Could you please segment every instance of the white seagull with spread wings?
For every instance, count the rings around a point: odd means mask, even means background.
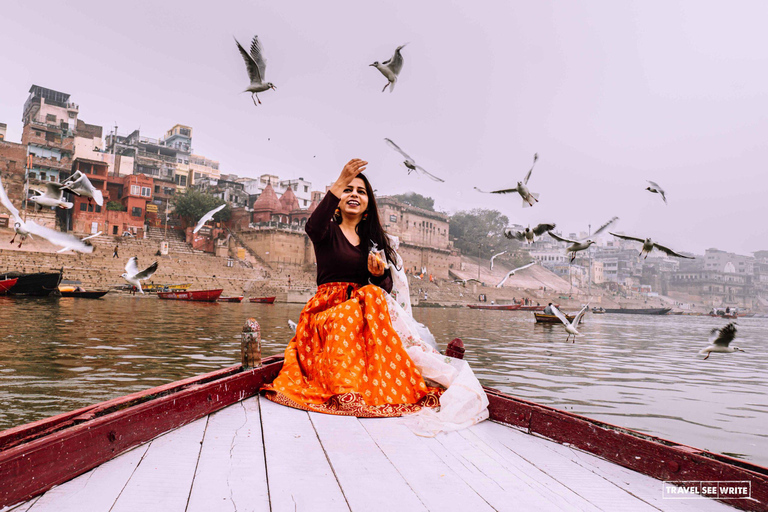
[[[422,167],[416,164],[414,159],[407,154],[398,146],[391,139],[385,138],[385,142],[399,153],[405,158],[404,164],[408,170],[408,174],[414,171],[420,172],[435,181],[444,182],[444,180],[433,175],[428,172]]]
[[[747,352],[739,347],[731,347],[730,344],[735,337],[737,330],[734,321],[719,329],[717,328],[711,328],[709,340],[710,344],[699,352],[700,355],[706,355],[705,360],[709,357],[712,352],[724,353],[743,352]]]
[[[500,194],[519,193],[523,201],[523,208],[532,207],[538,200],[539,194],[530,192],[527,187],[527,184],[531,176],[534,167],[538,158],[538,154],[536,153],[533,160],[533,164],[523,181],[517,182],[517,186],[513,188],[496,190],[494,191],[484,191],[474,186],[475,190],[483,193]]]
[[[24,221],[20,216],[18,210],[11,202],[6,193],[1,180],[0,181],[0,203],[10,212],[14,219],[14,229],[15,233],[10,243],[15,243],[16,236],[20,236],[19,248],[26,239],[35,235],[45,239],[54,244],[63,247],[79,252],[85,253],[89,253],[93,252],[94,248],[89,242],[84,242],[75,236],[64,233],[39,225],[31,220]]]
[[[63,184],[63,189],[68,190],[79,196],[88,197],[89,203],[93,200],[98,206],[103,206],[103,196],[101,190],[95,188],[87,176],[79,171],[75,171]]]
[[[566,253],[571,252],[570,262],[574,261],[577,252],[588,249],[595,241],[590,238],[582,240],[573,240],[558,236],[551,231],[548,231],[549,235],[559,241],[572,244],[566,248]],[[592,235],[593,237],[598,235],[616,221],[618,220],[618,216],[613,218],[596,230]]]
[[[262,104],[256,93],[264,92],[270,89],[276,90],[276,87],[270,82],[264,82],[266,66],[266,62],[262,54],[262,48],[257,36],[253,36],[250,53],[247,52],[239,42],[235,39],[238,48],[245,62],[250,83],[244,92],[251,92],[254,105]]]
[[[665,195],[665,191],[656,183],[652,181],[649,180],[645,180],[651,185],[645,189],[653,193],[659,193],[663,200],[667,205],[667,201]]]
[[[70,209],[73,207],[73,203],[63,200],[63,190],[65,186],[64,184],[52,182],[46,182],[46,191],[42,192],[33,188],[32,191],[38,195],[30,197],[28,201],[35,203],[38,212],[43,206],[54,207],[59,207],[63,209]]]
[[[529,244],[534,242],[536,236],[540,236],[546,232],[555,229],[556,224],[552,223],[540,223],[532,229],[530,227],[526,227],[523,231],[516,231],[511,228],[505,228],[504,233],[505,237],[511,239],[515,239],[522,242],[526,240]]]
[[[507,273],[507,275],[495,286],[498,288],[502,287],[509,277],[513,276],[517,272],[532,266],[537,262],[534,261],[522,266],[514,269]]]
[[[503,251],[501,252],[496,254],[491,257],[490,262],[490,270],[493,270],[493,266],[495,258],[502,255],[507,253],[507,251]]]
[[[552,305],[551,309],[555,316],[564,324],[566,332],[568,333],[567,342],[571,335],[574,335],[573,343],[575,343],[575,339],[577,335],[580,335],[576,328],[585,312],[587,311],[589,304],[586,304],[579,312],[570,323],[567,318],[556,306]]]
[[[388,86],[392,93],[403,64],[403,58],[400,51],[408,44],[405,44],[397,47],[392,57],[388,60],[382,63],[376,61],[370,65],[377,69],[387,78],[388,82],[381,91],[384,92]]]
[[[693,257],[680,254],[666,247],[652,241],[651,238],[641,238],[617,234],[609,231],[609,234],[622,239],[639,242],[643,245],[639,256],[647,259],[648,254],[654,250],[654,247],[670,256],[691,259],[696,259]]]
[[[207,222],[212,219],[214,215],[226,207],[226,203],[211,210],[202,216],[196,225],[193,231],[193,234],[197,233],[203,226]]]
[[[158,267],[158,262],[156,261],[152,263],[149,267],[140,272],[138,269],[138,260],[136,256],[129,259],[125,267],[126,272],[121,275],[128,283],[137,288],[140,293],[144,294],[143,290],[142,290],[140,281],[145,280],[152,276],[156,271]]]

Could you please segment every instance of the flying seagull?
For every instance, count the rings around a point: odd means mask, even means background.
[[[738,352],[746,352],[743,349],[729,346],[735,337],[737,330],[734,321],[719,329],[717,328],[711,328],[709,340],[710,344],[699,352],[700,356],[706,354],[705,361],[709,357],[712,352],[727,353]]]
[[[452,282],[457,283],[463,284],[461,285],[465,287],[466,287],[466,283],[475,281],[474,282],[480,283],[482,282],[475,278],[471,278],[467,279],[457,279]]]
[[[99,236],[103,233],[101,231],[97,232],[97,233],[81,239],[79,239],[83,242],[92,238],[94,238]],[[65,247],[57,251],[57,253],[61,253],[70,250],[75,250],[71,247]]]
[[[576,328],[581,320],[582,316],[584,315],[588,308],[589,304],[586,304],[579,312],[570,323],[567,318],[556,306],[552,305],[551,309],[555,316],[557,316],[564,325],[565,329],[568,334],[566,341],[573,335],[574,336],[573,343],[575,343],[575,337],[580,334]]]
[[[86,175],[76,170],[63,184],[63,189],[68,190],[79,196],[88,197],[89,203],[93,200],[98,206],[103,206],[103,197],[102,192],[94,187]]]
[[[10,212],[14,219],[14,229],[15,233],[10,243],[15,243],[16,236],[20,236],[19,249],[27,237],[38,236],[47,240],[55,245],[66,247],[79,252],[86,253],[91,253],[94,249],[92,245],[88,242],[84,242],[75,236],[64,233],[39,225],[31,220],[24,221],[20,216],[18,210],[9,199],[6,193],[1,180],[0,181],[0,203]]]
[[[532,229],[530,227],[526,227],[523,231],[516,231],[510,228],[505,228],[504,233],[505,237],[511,239],[515,239],[522,242],[526,241],[529,243],[533,243],[535,238],[534,236],[540,236],[546,232],[555,229],[556,224],[552,223],[540,223]]]
[[[495,258],[502,255],[507,253],[507,251],[503,251],[492,256],[490,260],[490,270],[493,270],[493,265]]]
[[[225,203],[210,211],[203,215],[196,225],[193,231],[193,234],[197,233],[202,227],[205,223],[212,219],[215,214],[225,208],[226,204]]]
[[[652,181],[648,180],[645,180],[651,185],[645,189],[653,193],[657,193],[660,194],[666,205],[667,201],[665,195],[665,191],[656,183]]]
[[[537,262],[533,261],[521,267],[516,268],[507,273],[507,275],[495,286],[498,288],[502,287],[509,277],[513,276],[518,271],[522,270],[531,266],[535,264]]]
[[[667,254],[667,255],[681,258],[696,259],[693,257],[687,256],[677,253],[670,249],[652,241],[651,238],[640,238],[617,234],[612,232],[608,232],[612,235],[622,239],[636,241],[642,243],[642,248],[639,256],[644,257],[646,260],[648,255],[655,248]]]
[[[526,186],[528,182],[535,164],[538,159],[538,154],[536,153],[533,160],[533,164],[523,181],[517,182],[517,186],[515,188],[495,190],[496,191],[484,191],[476,187],[473,187],[480,192],[485,193],[500,194],[519,193],[523,201],[523,208],[528,207],[532,207],[538,200],[539,194],[530,192]]]
[[[245,62],[250,83],[244,92],[251,92],[254,105],[262,104],[256,93],[264,92],[270,89],[276,90],[276,87],[270,82],[264,82],[266,66],[266,62],[262,54],[262,48],[257,36],[253,37],[250,53],[246,52],[242,45],[235,39],[238,48]]]
[[[392,93],[403,64],[403,58],[400,51],[408,44],[405,44],[397,47],[392,57],[388,60],[382,63],[376,61],[370,65],[377,69],[387,78],[388,82],[381,91],[384,92],[389,85],[390,89]]]
[[[140,281],[145,280],[152,276],[156,271],[158,267],[157,260],[143,271],[139,272],[137,264],[138,260],[136,256],[129,259],[125,267],[126,272],[121,275],[128,283],[137,288],[140,293],[144,294],[143,290],[142,290]]]
[[[408,169],[408,174],[414,171],[417,171],[427,176],[433,180],[440,182],[444,182],[444,180],[433,175],[428,172],[423,168],[415,163],[414,159],[407,154],[398,146],[391,140],[385,137],[385,142],[399,153],[405,158],[404,164]]]
[[[46,191],[42,192],[32,188],[33,193],[39,194],[29,198],[29,201],[35,203],[38,212],[43,206],[54,207],[59,207],[63,209],[71,209],[74,204],[63,200],[63,190],[64,184],[52,182],[46,182]]]
[[[571,252],[570,262],[573,262],[578,251],[582,251],[589,248],[589,247],[596,242],[590,238],[582,240],[573,240],[561,237],[555,234],[551,231],[548,231],[549,235],[559,241],[572,244],[566,248],[566,253]],[[618,220],[618,217],[614,217],[599,228],[593,233],[593,237],[598,235],[616,221]]]

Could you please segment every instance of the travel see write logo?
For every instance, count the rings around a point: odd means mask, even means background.
[[[751,481],[690,481],[668,482],[663,482],[663,491],[662,498],[669,499],[703,498],[718,499],[746,499],[751,498]]]

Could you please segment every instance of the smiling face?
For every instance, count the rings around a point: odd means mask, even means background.
[[[366,188],[365,183],[361,178],[354,178],[350,184],[343,190],[340,199],[339,207],[343,215],[350,217],[357,218],[361,217],[368,207],[368,192]]]

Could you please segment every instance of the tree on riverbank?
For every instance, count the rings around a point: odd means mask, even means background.
[[[426,210],[430,211],[434,211],[434,199],[430,197],[426,197],[414,192],[410,192],[403,194],[399,194],[391,196],[394,199],[402,203]]]
[[[503,233],[504,228],[509,225],[509,219],[496,210],[474,209],[470,211],[459,211],[450,217],[449,235],[454,242],[454,246],[460,250],[465,255],[486,257],[504,251],[515,252],[520,246],[519,242],[507,239]]]
[[[173,213],[181,218],[184,218],[193,223],[197,222],[204,214],[222,204],[222,200],[212,195],[200,192],[195,190],[188,189],[182,194],[176,195],[173,200],[174,209]],[[228,204],[224,209],[218,212],[214,215],[213,220],[219,222],[227,222],[231,217],[231,209]]]

